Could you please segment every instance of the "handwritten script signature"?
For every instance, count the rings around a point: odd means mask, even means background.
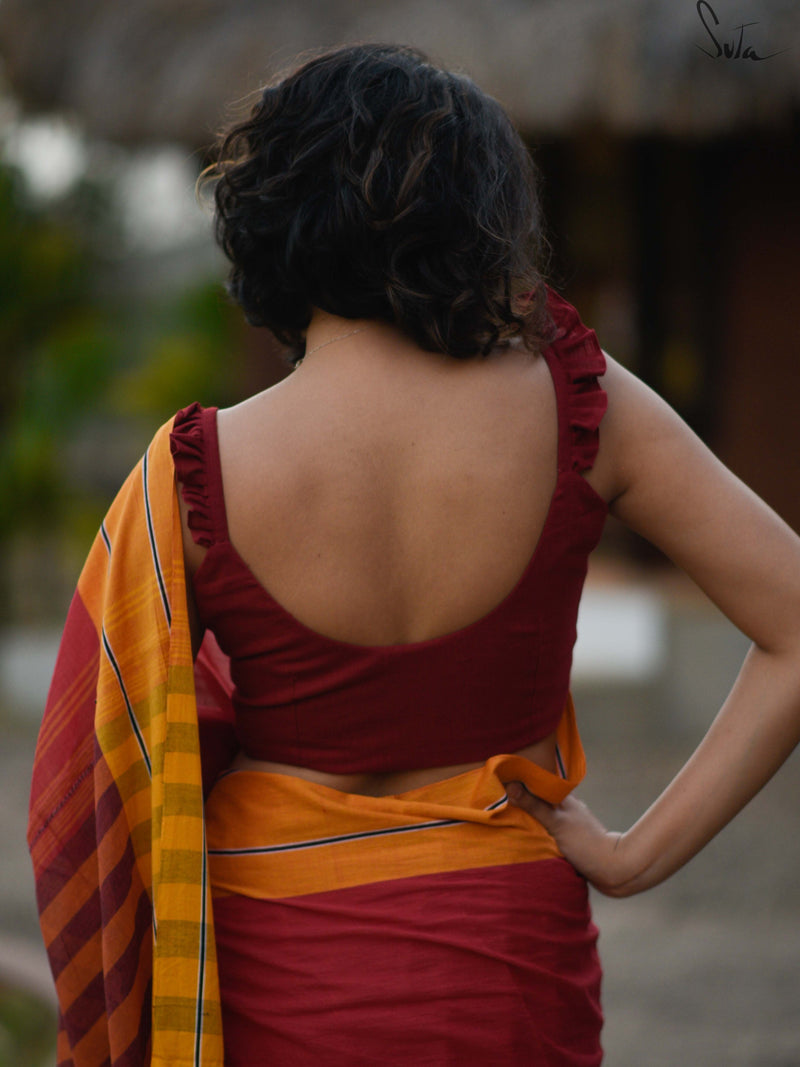
[[[749,22],[733,27],[734,33],[730,41],[719,41],[707,19],[709,15],[713,22],[714,29],[720,25],[719,20],[710,3],[705,0],[699,0],[696,6],[697,12],[702,24],[715,48],[715,53],[697,46],[703,53],[714,59],[723,57],[727,59],[740,59],[756,61],[763,61],[782,53],[774,52],[767,55],[759,55],[753,47],[744,43],[745,30],[752,26],[758,25],[758,22]],[[738,40],[734,34],[738,30]]]

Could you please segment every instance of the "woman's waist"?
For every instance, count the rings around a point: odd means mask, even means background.
[[[240,758],[216,783],[206,803],[206,823],[212,885],[216,896],[232,893],[263,898],[296,896],[397,878],[560,859],[558,848],[543,826],[518,807],[508,804],[506,782],[521,781],[534,793],[556,804],[576,785],[584,766],[570,703],[555,738],[549,738],[527,749],[545,763],[554,758],[555,772],[520,754],[499,754],[466,771],[454,765],[354,781],[354,776],[327,777],[306,768]],[[373,794],[353,792],[353,786],[372,787]],[[436,780],[420,785],[420,779],[435,776]],[[376,787],[397,792],[375,794]]]
[[[379,882],[418,877],[433,878],[449,872],[561,859],[557,846],[543,826],[520,809],[508,803],[504,781],[520,777],[520,765],[547,778],[556,778],[540,767],[517,756],[500,755],[477,768],[394,795],[374,796],[341,791],[296,775],[234,767],[217,781],[205,805],[210,878],[215,897],[233,894],[262,899],[300,897]]]
[[[339,773],[270,760],[256,759],[241,751],[234,760],[231,769],[251,771],[295,777],[307,782],[343,793],[372,797],[396,796],[476,770],[485,764],[485,759],[474,761],[396,771]],[[510,754],[527,760],[550,774],[559,774],[556,732],[549,735]]]

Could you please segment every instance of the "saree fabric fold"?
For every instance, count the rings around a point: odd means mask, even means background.
[[[59,1006],[58,1067],[195,1067],[219,1067],[223,1062],[221,1023],[205,842],[199,737],[178,508],[168,438],[171,421],[158,434],[114,501],[90,553],[70,608],[36,750],[28,831],[42,930],[56,986]],[[211,672],[208,691],[221,701],[224,691]],[[216,724],[224,723],[224,711],[218,709]]]
[[[496,1064],[553,1067],[593,1067],[601,1062],[600,970],[586,884],[559,854],[554,841],[536,821],[508,803],[503,782],[518,780],[552,803],[559,803],[583,775],[584,761],[570,700],[557,732],[563,774],[552,774],[520,757],[497,755],[476,770],[392,797],[350,795],[295,777],[249,770],[230,770],[219,779],[207,802],[208,844],[228,1067],[274,1063],[305,1067],[322,1062],[337,1067],[384,1063],[392,1067]]]

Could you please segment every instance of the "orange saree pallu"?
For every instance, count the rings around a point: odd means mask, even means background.
[[[62,1067],[190,1067],[220,1067],[224,1059],[205,844],[197,713],[186,603],[180,525],[167,425],[161,430],[115,500],[90,553],[69,612],[36,751],[28,832],[42,929],[56,985],[59,1005],[58,1064]],[[211,669],[205,692],[220,701],[224,692]]]
[[[530,817],[507,803],[503,782],[518,780],[554,804],[564,797],[583,775],[583,756],[570,701],[557,736],[564,775],[554,775],[519,757],[495,756],[479,769],[394,797],[368,797],[343,793],[293,777],[246,770],[232,770],[220,777],[207,802],[208,841],[228,1067],[271,1063],[347,1067],[366,1065],[568,1065],[586,1067],[600,1063],[600,970],[585,883],[560,855],[551,837]]]

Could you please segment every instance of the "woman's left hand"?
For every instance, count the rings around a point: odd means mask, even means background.
[[[563,856],[599,891],[610,896],[626,896],[625,883],[630,879],[630,873],[626,872],[624,863],[623,834],[607,831],[586,805],[572,796],[568,796],[561,804],[554,806],[534,796],[520,782],[508,782],[506,786],[509,801],[537,819],[554,838]]]

